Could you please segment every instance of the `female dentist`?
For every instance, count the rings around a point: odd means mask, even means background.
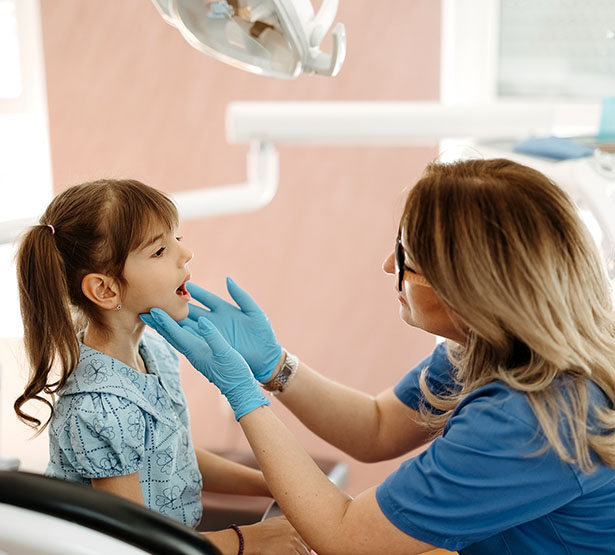
[[[384,270],[394,276],[402,320],[448,340],[400,380],[396,386],[373,398],[321,376],[280,347],[264,313],[232,280],[226,283],[237,307],[191,284],[190,292],[205,308],[191,306],[190,317],[178,324],[158,308],[142,318],[184,354],[226,396],[256,456],[276,501],[305,541],[320,555],[414,554],[440,547],[466,554],[615,554],[615,319],[609,285],[592,240],[567,195],[539,172],[507,160],[473,160],[449,164],[431,164],[409,192],[393,253],[384,261]],[[433,440],[422,453],[406,461],[382,483],[352,498],[330,482],[273,412],[257,380],[316,434],[360,461],[377,461],[397,457]]]

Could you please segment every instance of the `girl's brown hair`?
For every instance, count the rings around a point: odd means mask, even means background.
[[[615,321],[610,284],[594,242],[570,198],[541,172],[505,159],[431,164],[409,193],[401,223],[403,244],[445,305],[462,320],[468,331],[466,345],[459,346],[449,343],[449,355],[457,368],[460,392],[440,397],[429,391],[423,374],[420,386],[428,402],[444,414],[424,413],[425,419],[440,432],[452,410],[473,390],[497,379],[526,394],[546,438],[562,460],[578,464],[584,471],[593,468],[592,451],[608,466],[615,467]],[[596,408],[599,427],[593,429],[588,422],[590,407],[587,381],[595,382],[611,401],[608,407]],[[568,438],[559,437],[562,429],[571,430]]]
[[[14,403],[14,409],[20,419],[36,429],[42,425],[41,420],[23,411],[23,405],[31,400],[38,400],[49,407],[51,414],[39,431],[45,428],[53,413],[53,394],[64,386],[68,377],[78,363],[80,350],[77,334],[88,322],[106,332],[100,310],[82,293],[81,280],[89,273],[103,273],[117,280],[121,287],[125,285],[122,275],[128,254],[140,246],[153,226],[158,225],[171,230],[178,224],[177,208],[166,195],[136,180],[100,180],[68,188],[53,199],[40,220],[40,224],[29,229],[23,237],[17,253],[17,274],[21,312],[24,325],[24,343],[31,370],[25,390]],[[52,372],[57,366],[57,375],[52,378]],[[51,395],[51,400],[41,394]]]

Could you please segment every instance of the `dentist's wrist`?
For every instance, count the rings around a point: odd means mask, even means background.
[[[277,363],[275,367],[271,373],[268,379],[260,383],[264,384],[269,382],[273,380],[278,374],[282,368],[286,360],[287,355],[287,351],[282,347],[280,356]]]
[[[252,371],[259,382],[263,383],[272,379],[281,368],[281,364],[283,364],[284,355],[284,351],[281,345],[278,343],[275,348],[275,352],[272,356],[262,367],[257,370]]]
[[[261,384],[262,388],[274,395],[281,393],[290,385],[296,374],[299,362],[297,357],[284,349],[282,349],[282,356],[271,377],[269,380]]]
[[[235,415],[235,419],[238,421],[244,416],[262,406],[267,406],[271,404],[269,399],[260,388],[255,385],[253,390],[246,396],[245,392],[239,394],[238,396],[231,394],[226,395],[228,401]]]

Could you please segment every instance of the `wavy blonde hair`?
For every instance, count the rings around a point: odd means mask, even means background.
[[[497,379],[526,394],[548,442],[562,460],[579,465],[586,472],[594,468],[592,450],[608,467],[615,467],[615,321],[610,286],[596,246],[567,194],[540,172],[508,160],[498,159],[431,164],[409,193],[401,223],[403,244],[445,305],[460,317],[468,329],[466,345],[449,345],[449,356],[456,366],[460,391],[438,396],[427,388],[424,372],[420,383],[427,402],[443,414],[423,411],[426,421],[435,431],[441,432],[453,409],[472,391]],[[595,407],[598,431],[589,425],[588,379],[594,382],[610,400],[609,406]]]

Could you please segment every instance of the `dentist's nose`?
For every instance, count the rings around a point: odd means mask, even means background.
[[[395,274],[395,265],[394,252],[391,252],[388,256],[384,261],[382,267],[384,272],[388,274]]]

